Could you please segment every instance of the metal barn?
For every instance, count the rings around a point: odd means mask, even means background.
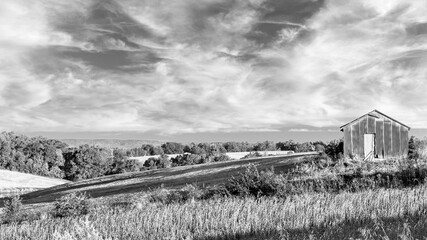
[[[347,157],[353,157],[366,160],[376,158],[384,159],[391,157],[405,157],[408,153],[408,144],[409,138],[408,134],[410,127],[376,110],[374,110],[340,127],[340,130],[344,132],[344,155]]]

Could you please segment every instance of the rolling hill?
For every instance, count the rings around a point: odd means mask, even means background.
[[[163,142],[155,140],[132,140],[110,139],[58,139],[61,141],[67,144],[72,147],[75,147],[86,144],[96,146],[108,148],[127,148],[125,149],[132,148],[141,147],[141,145],[146,144],[150,144],[156,146],[160,146]]]
[[[27,204],[51,202],[63,195],[77,191],[84,191],[94,198],[127,193],[134,193],[162,187],[169,188],[180,188],[190,183],[194,183],[202,185],[213,185],[225,182],[232,176],[244,171],[248,164],[254,164],[261,170],[269,168],[273,166],[276,171],[286,171],[292,168],[297,163],[305,161],[305,156],[318,155],[317,151],[308,153],[300,153],[281,156],[272,156],[213,163],[178,167],[131,173],[120,174],[73,182],[29,193],[22,195],[23,203]]]

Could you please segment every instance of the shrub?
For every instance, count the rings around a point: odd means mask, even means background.
[[[221,154],[214,156],[213,161],[216,162],[230,161],[231,159],[228,155],[224,154]]]
[[[208,158],[207,154],[200,154],[202,155],[196,154],[185,154],[183,155],[179,155],[174,158],[171,159],[172,163],[172,166],[182,166],[199,164],[209,162],[209,156]]]
[[[197,185],[191,184],[187,184],[187,185],[179,190],[167,190],[163,188],[160,188],[151,193],[148,198],[150,202],[157,202],[165,204],[168,204],[188,201],[189,200],[193,200],[202,199],[204,192]]]
[[[149,203],[150,202],[157,202],[165,204],[168,202],[168,196],[170,192],[170,191],[161,187],[151,192],[148,196]]]
[[[85,193],[77,193],[73,192],[71,193],[63,196],[58,199],[55,203],[55,207],[53,211],[53,216],[55,217],[59,217],[80,216],[89,213],[90,207],[90,205],[88,197]]]
[[[193,184],[187,184],[186,186],[182,188],[179,192],[181,196],[182,201],[200,199],[203,194],[203,192],[197,185]]]
[[[17,221],[21,221],[20,220],[22,214],[21,210],[22,208],[22,204],[20,196],[18,196],[20,195],[5,199],[4,202],[4,210],[3,221],[4,223],[8,223]]]
[[[258,197],[263,196],[271,196],[275,194],[283,188],[284,182],[284,178],[280,175],[275,175],[273,169],[259,172],[257,168],[253,164],[249,164],[245,172],[240,174],[236,177],[232,177],[229,181],[225,186],[229,192],[233,195],[244,196],[248,196],[250,195]]]
[[[422,139],[419,139],[413,136],[411,136],[409,140],[408,147],[408,155],[409,159],[426,159],[427,157],[427,140],[426,138]]]
[[[342,158],[343,154],[343,140],[341,139],[342,140],[337,140],[331,141],[326,145],[324,151],[328,157],[329,156],[332,160],[336,161],[341,158]]]
[[[203,189],[202,188],[203,192],[200,198],[201,199],[214,199],[219,198],[230,197],[231,195],[230,193],[224,185],[215,185],[213,186],[209,186]]]

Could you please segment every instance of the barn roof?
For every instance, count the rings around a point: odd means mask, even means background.
[[[367,116],[367,115],[375,117],[378,117],[374,114],[379,114],[398,123],[403,126],[409,129],[410,131],[410,127],[406,125],[401,122],[394,119],[379,111],[375,109],[374,110],[357,118],[356,119],[349,122],[348,123],[341,126],[340,128],[341,132],[343,128],[348,125],[356,121],[357,121],[362,118]]]

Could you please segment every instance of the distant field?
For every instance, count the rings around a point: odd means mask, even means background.
[[[63,184],[70,182],[66,180],[45,177],[29,174],[12,171],[0,169],[0,197],[3,197],[18,193],[20,194],[28,192],[47,188]]]
[[[141,145],[146,144],[151,144],[155,146],[161,145],[164,142],[153,140],[130,140],[110,139],[58,139],[61,141],[68,144],[69,145],[74,147],[87,144],[101,147],[110,148],[132,148],[141,147]]]
[[[293,153],[293,151],[259,151],[257,152],[263,156],[267,156],[286,155]],[[247,155],[251,153],[254,153],[255,151],[251,152],[231,152],[223,153],[228,156],[232,159],[240,159]],[[132,159],[144,162],[150,158],[156,158],[161,156],[159,155],[152,155],[150,156],[131,157],[128,159]],[[182,154],[168,154],[166,155],[170,158],[174,158],[179,155],[184,155]]]
[[[47,202],[53,201],[59,197],[73,191],[85,191],[92,197],[99,197],[127,193],[133,193],[156,188],[163,186],[167,188],[177,188],[182,187],[189,183],[195,183],[203,185],[212,185],[222,183],[232,176],[242,172],[249,163],[256,165],[260,170],[269,168],[272,166],[278,171],[285,171],[291,168],[297,163],[304,161],[304,156],[317,155],[317,151],[308,153],[301,153],[282,156],[266,157],[213,163],[153,170],[134,173],[129,173],[107,176],[70,183],[22,195],[23,203],[27,204]]]

